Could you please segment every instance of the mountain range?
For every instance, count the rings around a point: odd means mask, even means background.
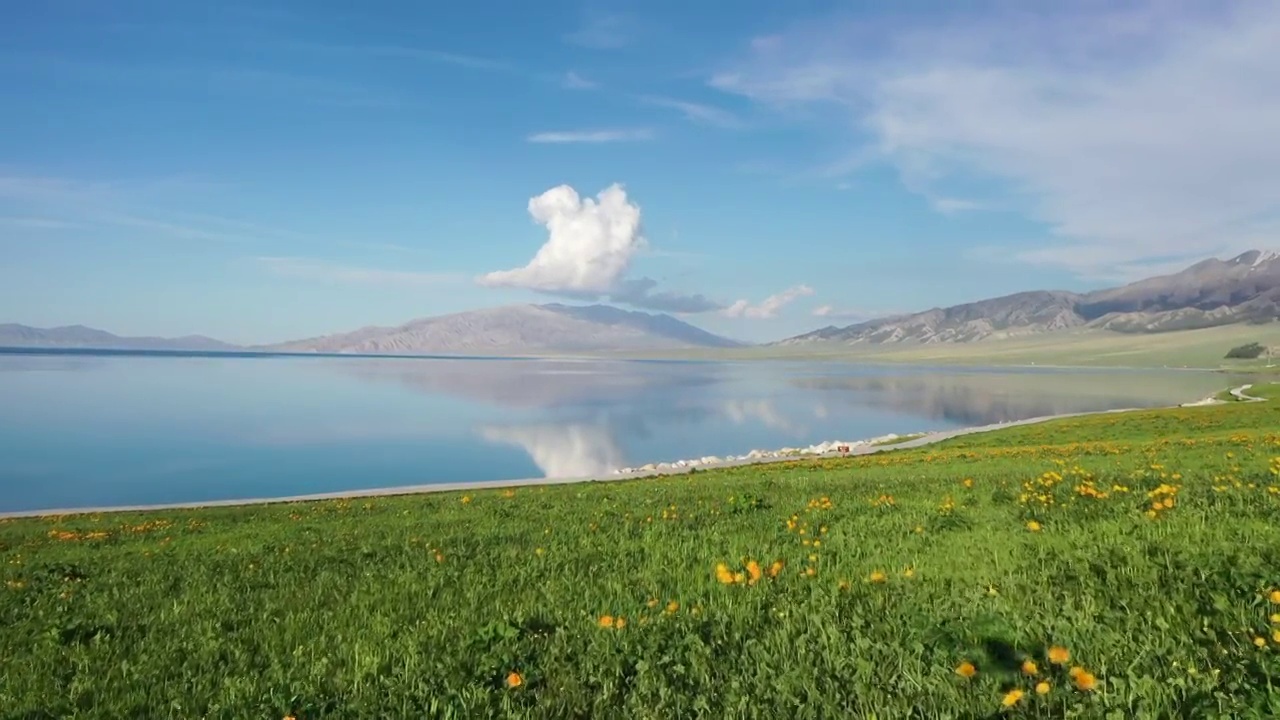
[[[668,315],[629,311],[603,305],[569,306],[556,303],[541,305],[512,305],[414,320],[395,327],[366,327],[350,332],[268,345],[238,346],[199,336],[176,338],[124,337],[82,326],[43,329],[14,324],[0,325],[0,347],[109,349],[191,351],[248,351],[361,354],[528,354],[663,351],[693,348],[733,348],[742,344],[710,333]]]
[[[176,338],[150,337],[121,337],[105,331],[78,325],[49,328],[38,328],[15,324],[0,324],[0,347],[21,348],[79,349],[136,350],[226,351],[231,351],[243,349],[234,345],[203,336],[195,335]]]
[[[1242,323],[1262,323],[1280,319],[1280,253],[1252,250],[1229,260],[1207,259],[1175,274],[1150,278],[1119,287],[1086,293],[1062,291],[1030,291],[948,307],[866,321],[844,327],[831,326],[769,344],[787,346],[826,344],[960,343],[1078,329],[1095,329],[1126,333],[1150,333]],[[46,329],[0,323],[0,347],[207,351],[252,351],[363,354],[485,354],[498,355],[676,351],[694,348],[736,348],[745,344],[707,332],[670,315],[628,311],[605,305],[573,306],[555,303],[505,306],[418,319],[393,327],[370,326],[353,331],[262,346],[242,347],[198,335],[178,338],[124,337],[79,325]]]
[[[1175,274],[1154,277],[1114,288],[1085,293],[1061,291],[1029,291],[971,303],[870,320],[843,327],[831,326],[777,342],[771,345],[931,343],[966,342],[1088,328],[1125,333],[1149,333],[1203,328],[1238,323],[1262,323],[1280,319],[1280,253],[1252,250],[1229,260],[1207,259]]]

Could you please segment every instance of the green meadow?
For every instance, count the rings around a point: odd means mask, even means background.
[[[1224,355],[1234,347],[1254,342],[1280,348],[1280,323],[1260,324],[1237,324],[1200,329],[1141,334],[1082,329],[961,343],[859,345],[853,346],[836,343],[823,343],[795,346],[769,346],[727,350],[687,351],[687,357],[731,360],[765,359],[822,360],[894,364],[925,364],[939,366],[1038,366],[1223,369],[1246,372],[1275,372],[1274,359],[1228,360]]]
[[[655,479],[196,510],[13,519],[0,523],[0,718],[756,718],[1262,718],[1280,715],[1280,385],[1252,389],[1268,401],[1078,417],[968,436],[935,445],[850,458],[737,468]]]

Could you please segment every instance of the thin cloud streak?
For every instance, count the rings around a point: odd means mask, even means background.
[[[635,18],[627,14],[611,13],[596,13],[590,15],[579,29],[562,37],[566,42],[588,48],[600,50],[615,50],[627,46],[632,41],[632,33],[636,23]]]
[[[350,45],[293,40],[278,42],[275,46],[288,49],[349,56],[356,55],[368,57],[415,60],[483,71],[511,72],[519,70],[512,63],[498,59],[434,49],[391,44],[380,44]]]
[[[561,81],[561,86],[567,89],[582,90],[589,90],[599,88],[599,83],[590,80],[585,78],[573,71],[568,71]]]
[[[0,199],[23,207],[23,215],[0,216],[0,225],[33,229],[84,230],[119,228],[130,230],[130,237],[261,246],[304,243],[313,244],[319,239],[310,234],[207,213],[168,211],[161,206],[178,202],[185,204],[217,184],[180,177],[110,183],[94,182],[48,176],[0,175]],[[388,242],[326,238],[332,245],[421,254],[424,250]]]
[[[415,287],[431,287],[466,281],[464,276],[457,273],[403,271],[345,265],[311,258],[261,256],[253,259],[274,275],[342,284],[352,284],[393,285]]]
[[[677,110],[688,120],[695,123],[726,129],[741,129],[745,124],[732,112],[705,104],[668,97],[651,95],[639,95],[634,98],[644,104]]]
[[[908,314],[900,311],[869,310],[852,308],[838,308],[830,304],[817,307],[812,312],[812,316],[834,320],[840,320],[854,322],[862,322],[870,320],[893,317]]]
[[[23,216],[0,216],[0,225],[17,228],[40,230],[57,230],[80,229],[85,226],[81,224],[52,218]]]
[[[634,142],[650,140],[654,138],[653,130],[646,128],[631,129],[556,131],[539,132],[530,135],[526,138],[529,143],[552,144],[571,144],[575,143],[598,144],[620,142]]]
[[[814,295],[814,290],[806,285],[798,285],[766,298],[758,304],[754,305],[744,299],[739,300],[720,311],[724,316],[734,318],[757,319],[771,319],[776,317],[781,309],[802,297]]]

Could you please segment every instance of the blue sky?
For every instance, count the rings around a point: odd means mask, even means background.
[[[51,0],[11,6],[0,24],[0,320],[44,326],[81,323],[123,334],[205,334],[244,344],[289,339],[510,302],[600,299],[642,308],[686,310],[685,320],[738,338],[769,339],[878,314],[924,309],[1028,289],[1092,289],[1255,247],[1274,247],[1280,217],[1280,8],[1276,3],[1080,2],[1030,12],[1025,3],[863,2],[722,3],[578,1],[457,3],[289,1],[195,3]]]

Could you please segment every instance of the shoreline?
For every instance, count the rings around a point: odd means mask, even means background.
[[[634,480],[688,474],[710,470],[810,460],[835,459],[924,446],[967,435],[1075,417],[1224,404],[1214,394],[1200,400],[1164,406],[1056,414],[990,424],[901,436],[893,434],[847,443],[828,442],[810,446],[807,453],[794,448],[771,451],[754,450],[746,455],[731,458],[708,458],[650,464],[636,468],[627,468],[602,476],[507,479],[469,482],[453,482],[350,490],[276,497],[245,498],[169,503],[69,508],[0,512],[0,520],[27,518],[55,518],[64,516],[250,506],[346,499],[369,498],[447,492]],[[1261,401],[1265,399],[1242,395],[1253,385],[1247,384],[1228,390],[1232,395],[1243,401]],[[909,437],[902,442],[882,443],[888,438]],[[792,450],[792,454],[782,454],[784,450]]]
[[[609,362],[729,363],[786,362],[841,363],[876,366],[957,369],[1105,371],[1178,371],[1259,374],[1266,372],[1263,366],[1236,368],[1227,366],[1169,365],[1108,365],[1041,363],[1030,361],[1002,362],[991,356],[952,358],[897,358],[874,354],[845,353],[734,355],[665,353],[661,354],[637,353],[529,353],[506,355],[455,353],[406,354],[402,353],[357,353],[281,350],[258,346],[229,349],[164,349],[22,346],[0,346],[0,356],[70,356],[220,358],[257,359],[298,359],[302,358],[372,360],[439,360]]]

